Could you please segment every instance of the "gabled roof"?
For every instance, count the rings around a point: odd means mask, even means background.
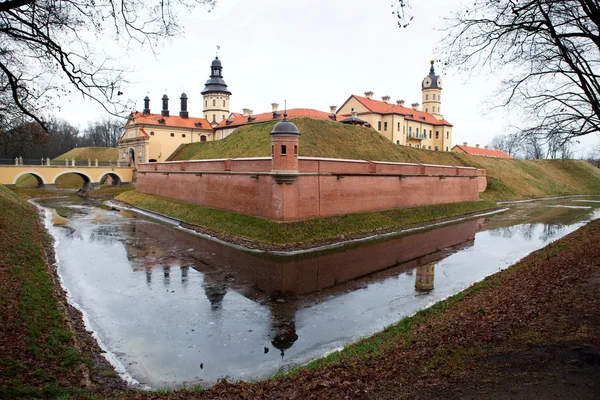
[[[404,116],[405,119],[414,121],[427,123],[431,125],[446,126],[452,126],[452,124],[444,119],[439,120],[432,115],[424,111],[420,111],[398,105],[375,100],[360,96],[353,95],[343,104],[345,105],[351,98],[355,98],[358,101],[370,111],[374,113],[385,115],[388,114],[396,114]]]
[[[277,111],[278,116],[275,119],[273,112],[262,113],[244,117],[244,116],[237,113],[232,113],[227,120],[220,122],[214,129],[224,129],[237,127],[249,124],[279,120],[283,119],[284,110]],[[302,108],[298,108],[296,109],[291,109],[287,110],[288,119],[305,117],[309,118],[327,120],[331,120],[329,113],[312,109]]]
[[[500,158],[507,158],[512,159],[513,157],[508,154],[504,151],[498,150],[487,149],[479,147],[474,147],[462,145],[455,145],[452,149],[458,148],[467,154],[472,155],[489,157]]]
[[[152,125],[170,127],[204,130],[213,130],[207,119],[201,118],[183,118],[179,116],[163,116],[160,114],[145,114],[141,112],[132,112],[126,125],[126,126],[136,124]],[[164,123],[158,122],[164,119]]]

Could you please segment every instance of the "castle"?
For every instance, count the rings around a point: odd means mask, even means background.
[[[150,111],[150,100],[147,95],[144,100],[144,108],[142,112],[132,112],[124,127],[125,131],[119,140],[119,159],[134,167],[139,163],[165,161],[180,146],[184,144],[224,139],[240,126],[257,123],[282,119],[282,114],[277,103],[271,103],[272,111],[255,115],[251,109],[244,109],[242,113],[230,112],[230,98],[232,94],[223,78],[221,61],[217,56],[212,62],[210,76],[201,92],[203,99],[202,117],[190,117],[187,107],[188,97],[184,92],[180,97],[180,110],[178,115],[171,115],[169,108],[169,97],[165,94],[162,98],[162,109],[159,115]],[[351,95],[339,109],[332,105],[329,113],[312,109],[291,109],[286,112],[290,119],[304,117],[335,121],[346,124],[360,125],[371,127],[396,144],[431,150],[450,151],[452,138],[452,124],[445,120],[441,113],[441,100],[442,80],[435,72],[433,60],[428,75],[422,80],[422,109],[418,103],[412,103],[410,108],[404,106],[403,99],[394,104],[390,103],[390,96],[383,96],[381,101],[373,99],[373,92],[366,92],[364,96]]]

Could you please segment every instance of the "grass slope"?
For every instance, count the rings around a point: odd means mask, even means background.
[[[494,201],[510,200],[579,194],[600,194],[600,169],[594,167],[585,161],[575,160],[515,160],[497,159],[446,152],[439,152],[403,146],[397,146],[372,129],[368,128],[344,125],[329,121],[302,118],[293,120],[301,133],[300,139],[299,154],[303,156],[338,158],[464,166],[486,168],[488,177],[488,188],[481,198]],[[270,133],[275,122],[260,124],[250,125],[240,128],[224,140],[189,144],[180,148],[170,159],[176,160],[270,156]]]
[[[280,246],[292,245],[296,247],[308,246],[317,242],[347,239],[372,233],[398,230],[432,221],[473,212],[492,209],[496,207],[495,203],[485,201],[448,204],[391,210],[390,211],[345,215],[282,223],[236,213],[138,193],[134,191],[128,191],[116,197],[116,200],[176,218],[188,223],[207,228],[214,234],[230,237],[234,236],[248,240]]]
[[[50,240],[39,221],[37,210],[16,194],[0,185],[0,260],[0,371],[0,398],[31,398],[35,397],[52,398],[68,393],[78,393],[93,363],[87,354],[81,351],[83,343],[78,340],[65,309],[66,303],[47,261],[45,248]],[[106,369],[106,373],[114,375],[112,371]]]
[[[88,159],[93,161],[97,159],[99,161],[116,161],[118,157],[118,148],[98,147],[83,147],[81,148],[75,148],[53,159],[53,161],[64,161],[65,159],[69,159],[82,160],[87,161]]]

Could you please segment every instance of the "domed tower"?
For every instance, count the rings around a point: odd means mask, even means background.
[[[423,79],[422,86],[422,109],[438,119],[442,119],[443,117],[441,113],[441,101],[442,79],[435,73],[434,64],[435,60],[431,60],[431,65],[429,74]]]
[[[203,95],[204,105],[203,110],[204,116],[213,126],[226,119],[229,114],[229,100],[232,93],[227,89],[227,85],[223,79],[222,72],[222,65],[217,55],[211,65],[211,73],[210,78],[206,81],[204,90],[200,93]]]
[[[289,184],[294,182],[298,174],[298,146],[300,133],[295,125],[287,119],[287,113],[284,114],[283,120],[274,125],[271,133],[272,151],[272,169],[271,173],[275,178],[276,182]]]

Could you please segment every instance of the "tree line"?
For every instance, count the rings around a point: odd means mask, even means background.
[[[13,159],[17,157],[28,159],[54,158],[71,150],[76,147],[116,147],[123,128],[123,120],[107,117],[89,123],[85,128],[81,129],[62,119],[52,118],[45,121],[45,128],[36,121],[32,121],[24,116],[7,122],[0,119],[0,159]]]

